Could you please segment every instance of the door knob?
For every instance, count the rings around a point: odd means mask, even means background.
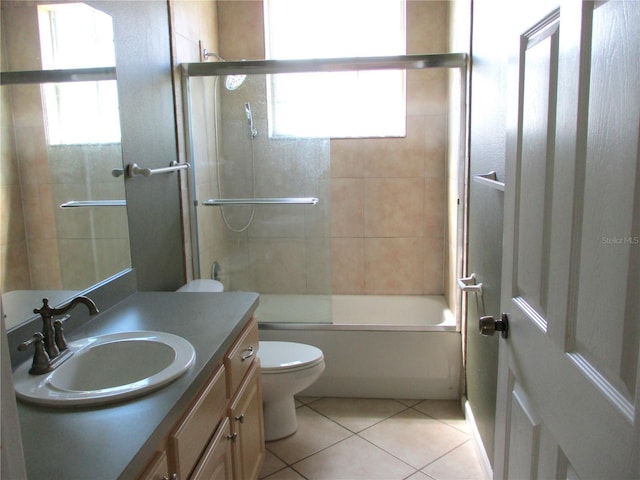
[[[501,320],[495,320],[493,316],[486,316],[480,317],[479,322],[479,329],[481,334],[487,336],[493,336],[496,331],[500,331],[503,338],[508,338],[508,317],[507,313],[501,313]]]

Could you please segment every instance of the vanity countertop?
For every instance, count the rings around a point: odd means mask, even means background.
[[[210,294],[169,292],[140,292],[132,295],[67,335],[69,341],[90,336],[127,331],[154,330],[176,334],[190,341],[196,352],[195,364],[182,376],[164,388],[139,398],[100,407],[86,407],[50,408],[37,406],[18,401],[18,407],[27,472],[29,480],[50,479],[81,480],[133,479],[141,472],[159,444],[166,436],[195,396],[221,362],[225,353],[254,313],[258,303],[258,295],[254,293],[236,292]]]

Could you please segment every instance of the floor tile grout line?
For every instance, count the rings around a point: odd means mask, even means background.
[[[292,467],[294,465],[303,461],[340,443],[354,436],[357,436],[357,434],[352,432],[345,428],[350,434],[350,435],[320,449],[306,456],[296,460],[294,462],[290,463],[286,461],[271,450],[267,447],[266,447],[273,455],[284,463],[288,467]]]
[[[410,464],[405,460],[388,451],[381,446],[376,444],[369,440],[357,434],[355,435],[359,437],[359,438],[365,441],[389,455],[408,466],[414,470],[415,471],[411,474],[413,475],[421,469],[419,468],[414,467],[416,466]]]
[[[285,466],[269,474],[268,476],[264,477],[259,477],[259,479],[257,480],[267,480],[271,477],[283,471],[288,469],[292,470],[301,477],[305,480],[309,480],[309,478],[296,469],[291,465],[285,465]]]
[[[351,435],[331,444],[326,446],[319,450],[290,464],[288,464],[288,466],[293,468],[293,466],[312,457],[313,456],[325,451],[328,449],[333,447],[357,435],[352,433]]]
[[[469,432],[463,430],[449,423],[441,418],[435,416],[431,414],[426,413],[414,408],[416,406],[410,408],[417,412],[427,416],[449,427],[453,428],[459,432],[460,432],[468,436],[469,436]],[[465,420],[464,416],[461,418],[457,420]]]
[[[466,443],[471,441],[471,439],[466,439],[466,440],[452,448],[438,457],[422,467],[418,470],[422,472],[420,473],[426,473],[421,471],[442,459]]]
[[[337,420],[319,411],[308,405],[304,405],[307,406],[315,412],[324,417],[343,428],[351,432],[356,435],[372,427],[401,413],[411,408],[412,407],[407,407],[402,410],[395,413],[389,416],[377,421],[374,423],[358,431],[355,431],[346,426],[342,424]],[[405,406],[404,405],[399,402],[397,402],[401,405]]]

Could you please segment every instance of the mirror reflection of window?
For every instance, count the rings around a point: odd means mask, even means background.
[[[47,141],[49,145],[94,144],[120,143],[120,128],[117,92],[117,84],[115,80],[80,82],[41,85],[46,118],[47,132]],[[79,3],[77,4],[55,4],[38,6],[38,17],[42,63],[43,69],[63,69],[104,67],[115,66],[115,51],[113,41],[112,19],[109,15]]]
[[[268,85],[269,131],[271,137],[288,136],[346,138],[361,137],[401,137],[406,135],[406,92],[404,70],[386,70],[272,75]],[[406,53],[405,0],[265,0],[266,55],[268,59],[332,58],[402,55]]]

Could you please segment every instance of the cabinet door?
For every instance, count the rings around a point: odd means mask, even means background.
[[[192,480],[233,480],[232,459],[232,439],[229,420],[227,417],[221,425],[216,434],[210,443],[202,458],[190,478]]]
[[[145,471],[137,480],[163,480],[169,478],[169,470],[166,452],[162,451],[157,453]]]
[[[219,424],[224,416],[227,402],[225,382],[225,369],[221,366],[209,383],[195,401],[175,430],[169,437],[169,449],[172,468],[181,480],[187,478],[199,460]]]
[[[239,480],[246,480],[257,479],[265,456],[265,449],[260,369],[260,361],[256,359],[245,378],[231,404],[229,411],[232,434],[236,437],[232,445],[234,479]]]

